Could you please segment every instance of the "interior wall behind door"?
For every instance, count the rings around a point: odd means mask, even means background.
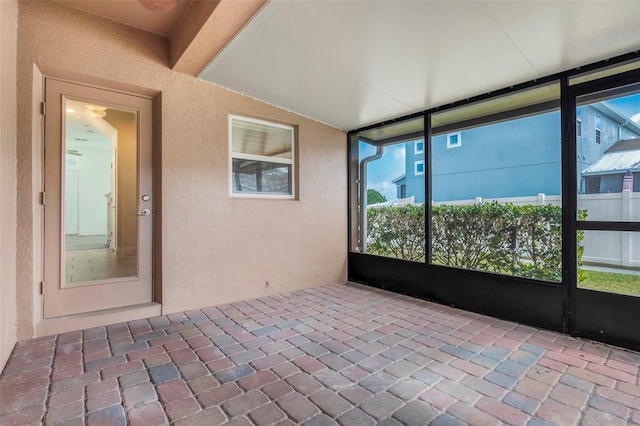
[[[79,178],[77,170],[67,170],[65,181],[65,212],[64,214],[65,222],[64,226],[65,234],[78,234],[79,226],[79,203],[78,194]]]
[[[118,249],[126,251],[136,247],[136,222],[137,218],[134,213],[137,209],[136,179],[137,153],[136,145],[137,135],[137,121],[135,115],[124,111],[113,111],[104,119],[118,131],[117,166],[117,213],[116,228]]]

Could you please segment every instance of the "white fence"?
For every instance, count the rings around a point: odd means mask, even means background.
[[[431,204],[435,206],[440,205],[465,205],[483,202],[491,202],[496,201],[500,203],[508,203],[519,206],[522,205],[542,205],[549,204],[561,206],[561,196],[557,195],[553,196],[549,196],[541,193],[536,196],[502,198],[485,198],[477,197],[474,199],[460,200],[440,202],[435,202]]]
[[[585,231],[583,259],[584,262],[600,263],[630,267],[640,267],[640,232],[602,231]],[[617,221],[640,221],[640,193],[626,190],[620,193],[578,195],[578,208],[587,211],[587,220]]]
[[[628,267],[640,267],[640,232],[600,231],[586,231],[583,242],[584,250],[582,260],[587,263],[598,263]],[[587,211],[587,220],[598,221],[640,221],[640,193],[626,190],[620,193],[594,194],[578,194],[578,209]],[[439,202],[433,204],[463,205],[481,202],[489,202],[510,203],[514,205],[542,205],[546,204],[561,205],[561,195],[548,196],[543,193],[536,196],[490,199],[483,199],[479,197],[475,199]]]

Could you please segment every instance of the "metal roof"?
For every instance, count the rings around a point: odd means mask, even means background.
[[[406,178],[406,174],[404,174],[392,180],[392,183],[397,184],[401,181]]]
[[[640,172],[640,139],[633,139],[620,141],[610,147],[602,157],[585,169],[582,173],[583,176],[587,176],[624,173],[628,170],[632,172]]]

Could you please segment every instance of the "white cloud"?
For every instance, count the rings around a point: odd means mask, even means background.
[[[638,113],[636,114],[631,117],[631,120],[638,124],[640,124],[640,113]]]
[[[403,165],[403,167],[404,167],[406,156],[406,151],[403,147],[402,149],[395,149],[393,153],[393,155],[394,161],[399,163]]]

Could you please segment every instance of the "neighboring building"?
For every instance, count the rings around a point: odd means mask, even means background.
[[[603,156],[584,170],[582,174],[585,184],[585,193],[589,194],[598,193],[610,193],[621,192],[623,185],[625,175],[629,175],[628,179],[633,179],[629,182],[634,192],[640,192],[640,137],[635,139],[621,140],[606,150]]]
[[[396,184],[397,190],[397,198],[401,199],[406,198],[407,198],[407,194],[406,175],[405,176],[404,174],[399,177],[393,180],[392,183]]]
[[[536,195],[542,193],[549,195],[561,194],[560,114],[557,110],[545,113],[432,136],[432,189],[434,202],[483,198],[500,198]],[[613,108],[603,102],[577,108],[577,127],[578,187],[580,193],[590,192],[585,185],[596,178],[585,179],[581,173],[597,161],[618,141],[640,137],[640,126]],[[417,203],[424,202],[425,164],[424,140],[406,142],[405,174],[391,181],[397,185],[398,198],[414,197]],[[611,189],[608,185],[602,189]],[[620,175],[620,190],[622,180]]]

